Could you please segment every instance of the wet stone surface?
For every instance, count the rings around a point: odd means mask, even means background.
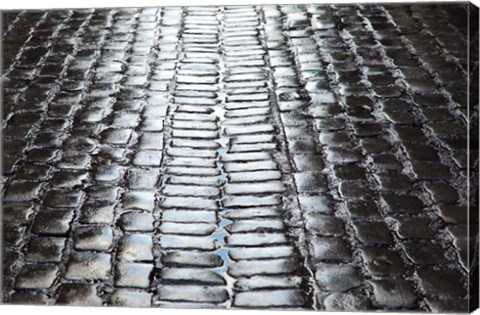
[[[479,73],[467,65],[467,6],[463,4],[319,5],[288,6],[184,7],[3,12],[3,245],[3,302],[15,304],[106,305],[140,307],[267,308],[342,311],[366,310],[460,312],[468,309],[468,275],[472,268],[469,255],[467,175],[478,178],[478,151],[467,157],[467,119],[478,117],[478,107],[467,107],[467,73]],[[479,135],[472,135],[470,148],[474,147]],[[472,49],[469,55],[478,57],[478,50]]]

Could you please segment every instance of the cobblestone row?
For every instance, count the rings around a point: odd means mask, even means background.
[[[55,54],[56,44],[48,48],[36,47],[40,41],[46,46],[54,42],[62,45],[62,32],[69,32],[74,38],[82,34],[91,17],[90,12],[80,12],[76,14],[52,14],[37,24],[36,37],[30,37],[18,61],[17,76],[21,77],[24,72],[30,73],[34,83],[22,89],[14,85],[11,91],[24,91],[19,95],[11,95],[19,98],[15,113],[8,118],[4,133],[4,146],[11,146],[11,152],[15,159],[4,159],[4,172],[8,174],[16,161],[18,170],[10,179],[4,198],[4,221],[11,223],[4,225],[5,246],[12,248],[6,250],[6,259],[12,259],[16,264],[4,264],[5,286],[7,290],[14,286],[17,292],[12,295],[12,301],[25,299],[33,303],[44,303],[48,302],[49,288],[58,284],[58,272],[63,267],[63,259],[66,249],[64,235],[68,234],[73,213],[81,198],[82,191],[73,192],[68,196],[57,195],[59,186],[53,183],[54,171],[49,163],[57,164],[60,169],[69,169],[69,163],[64,159],[65,153],[53,148],[60,147],[68,134],[74,110],[69,104],[72,99],[81,97],[77,90],[69,91],[69,80],[76,79],[67,72],[73,70],[75,66],[68,57],[68,50],[74,56],[78,53],[76,45],[62,47],[66,54]],[[69,106],[65,115],[54,110]],[[44,63],[38,70],[35,65],[40,62]],[[14,71],[10,71],[9,76],[15,78]],[[13,275],[11,281],[7,280],[9,274]],[[41,54],[30,53],[36,50]],[[53,29],[49,23],[56,25]],[[24,248],[23,253],[17,249]],[[56,205],[55,197],[59,199]],[[44,292],[34,292],[40,290]]]
[[[281,123],[278,119],[278,113],[271,77],[266,69],[270,65],[267,51],[269,42],[264,40],[269,30],[261,29],[265,18],[258,8],[240,8],[227,8],[224,26],[224,51],[227,74],[224,78],[226,95],[225,108],[224,133],[230,143],[230,147],[221,158],[229,180],[225,186],[225,215],[233,222],[226,228],[230,235],[227,238],[227,245],[230,249],[230,255],[233,260],[229,273],[235,278],[233,306],[242,307],[307,307],[313,303],[311,296],[311,285],[308,278],[309,270],[304,264],[298,245],[301,240],[301,223],[295,213],[295,209],[289,194],[294,188],[290,172],[290,166],[285,157],[285,145]]]
[[[271,50],[270,53],[281,113],[281,117],[287,138],[290,155],[296,171],[294,175],[299,204],[306,219],[307,238],[311,254],[309,259],[315,273],[316,283],[316,292],[335,291],[340,292],[348,289],[351,280],[356,283],[359,279],[356,270],[349,265],[337,265],[347,259],[344,255],[348,255],[348,250],[342,237],[346,236],[345,226],[344,222],[333,214],[334,203],[332,198],[327,192],[327,179],[324,172],[325,166],[324,160],[317,159],[316,139],[309,130],[312,126],[312,121],[303,115],[308,105],[304,102],[305,88],[301,87],[298,78],[303,69],[303,65],[297,63],[295,56],[297,52],[288,48],[300,43],[302,48],[306,50],[313,48],[308,45],[308,39],[303,37],[294,25],[300,21],[301,13],[289,8],[268,10],[267,19],[269,26],[268,36],[272,44],[278,45],[280,51]],[[342,298],[342,293],[332,293],[330,299]],[[288,35],[295,34],[289,38],[282,35],[282,30],[286,31]],[[307,61],[307,69],[312,70],[313,64]],[[302,57],[303,51],[298,54],[298,60]],[[286,21],[284,25],[280,24],[281,20]]]
[[[467,134],[467,124],[478,121],[478,82],[467,89],[467,75],[478,73],[478,42],[468,45],[467,5],[309,5],[145,8],[139,9],[31,11],[9,12],[2,14],[3,32],[3,300],[8,303],[235,308],[280,308],[337,311],[367,310],[468,311],[470,279],[479,269],[472,253],[478,231],[478,215],[469,214],[469,204],[478,206],[478,187],[468,180],[478,178],[478,134]]]
[[[204,9],[184,8],[183,23],[179,28],[182,33],[179,43],[180,51],[178,57],[179,61],[174,69],[175,86],[171,88],[173,104],[166,121],[166,132],[170,133],[166,138],[163,162],[165,176],[162,181],[160,208],[161,216],[158,232],[159,244],[162,254],[161,268],[159,273],[158,300],[161,305],[202,304],[206,306],[221,305],[229,300],[224,274],[219,270],[224,263],[220,256],[215,253],[222,236],[218,220],[219,202],[223,181],[218,163],[219,137],[218,116],[214,114],[218,107],[219,45],[219,31],[218,8]]]
[[[419,163],[415,161],[411,163],[413,170],[424,193],[431,194],[427,204],[432,204],[434,212],[430,215],[433,220],[437,222],[437,239],[445,238],[449,239],[453,238],[453,242],[445,245],[444,255],[451,261],[459,263],[454,251],[460,254],[460,263],[468,270],[468,262],[466,244],[461,245],[457,238],[462,232],[457,231],[463,230],[467,238],[467,219],[464,211],[457,210],[467,207],[466,196],[468,190],[466,186],[466,159],[461,156],[466,153],[467,141],[466,134],[458,131],[464,129],[466,117],[465,102],[458,100],[465,99],[465,95],[459,95],[459,91],[466,88],[466,80],[458,81],[446,81],[443,68],[448,64],[451,68],[450,74],[464,75],[466,68],[455,58],[450,57],[460,54],[459,58],[465,57],[466,47],[464,52],[459,52],[462,48],[461,44],[457,43],[456,47],[449,46],[450,42],[442,48],[446,50],[445,59],[437,61],[431,55],[422,53],[420,49],[416,50],[407,49],[414,55],[420,54],[417,60],[419,67],[427,73],[424,77],[433,76],[431,81],[432,90],[439,90],[446,96],[450,98],[453,105],[448,106],[443,118],[430,119],[432,110],[424,107],[427,103],[419,99],[418,92],[411,81],[404,80],[413,95],[413,101],[421,106],[421,110],[415,111],[419,124],[423,124],[424,136],[435,140],[428,142],[437,154],[429,158],[425,157],[423,159],[433,161],[427,166],[432,167],[432,163],[439,160],[445,165],[450,166],[450,172],[443,166],[443,176],[439,168],[434,178],[420,174]],[[428,286],[434,278],[445,282],[450,278],[461,278],[466,282],[464,271],[458,266],[442,272],[440,265],[438,271],[433,273],[424,268],[417,268],[416,275],[422,291],[426,296],[425,301],[432,310],[447,309],[458,309],[463,303],[455,298],[463,295],[467,292],[460,286],[447,294],[438,288],[433,289]],[[428,26],[430,19],[431,13],[424,10],[420,10],[411,14]],[[441,200],[435,191],[437,187],[447,187],[451,192],[451,200]],[[430,32],[436,37],[436,42],[443,43],[442,38],[437,38],[438,34],[442,35],[440,24],[434,24],[432,28],[427,26],[427,30],[436,29]],[[459,144],[454,150],[448,143],[453,137]],[[408,158],[412,160],[420,159],[420,157],[414,159],[408,148],[404,145]],[[443,15],[434,11],[435,16],[435,22],[443,23],[438,17]],[[447,124],[453,129],[447,132],[440,128]],[[443,302],[438,303],[439,296],[447,296]],[[433,183],[426,181],[432,179],[439,180]],[[429,38],[419,38],[423,41],[428,41]],[[448,99],[441,102],[448,104]],[[449,148],[447,153],[443,148]],[[451,60],[457,62],[449,62],[449,56]],[[459,70],[463,68],[463,74]],[[456,128],[457,132],[451,132]],[[458,248],[452,248],[452,244]]]

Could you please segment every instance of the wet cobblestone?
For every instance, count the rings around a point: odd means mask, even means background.
[[[479,270],[471,254],[479,219],[468,215],[469,207],[476,207],[478,188],[468,182],[478,177],[478,134],[468,135],[467,123],[478,118],[478,99],[472,96],[468,104],[467,75],[478,72],[478,41],[469,46],[467,15],[479,11],[467,4],[312,5],[146,8],[3,12],[3,301],[11,304],[44,304],[240,308],[278,308],[338,311],[379,310],[457,312],[469,309],[469,277]],[[478,82],[472,80],[469,92],[478,94]]]

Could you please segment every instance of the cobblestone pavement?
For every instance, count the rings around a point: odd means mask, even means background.
[[[3,145],[3,255],[3,298],[6,303],[188,307],[280,308],[328,310],[386,309],[432,311],[466,311],[468,307],[469,263],[468,200],[476,204],[475,192],[468,196],[468,176],[478,176],[477,153],[467,156],[467,120],[478,119],[478,106],[468,107],[467,74],[478,75],[476,62],[468,62],[467,12],[465,4],[445,5],[322,5],[159,8],[6,12],[3,16]],[[475,150],[478,136],[470,139]],[[478,228],[474,216],[471,232]]]

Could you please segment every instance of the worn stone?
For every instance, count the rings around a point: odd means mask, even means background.
[[[132,192],[128,192],[123,195],[123,201],[124,199],[123,205],[125,209],[137,209],[149,211],[153,211],[155,204],[155,195],[153,191],[134,191]]]
[[[60,262],[62,257],[62,253],[65,246],[66,238],[54,237],[32,237],[28,243],[27,248],[26,257],[25,257],[27,261],[38,262]]]
[[[117,306],[141,308],[147,307],[151,307],[152,294],[143,292],[132,291],[125,289],[120,289],[115,291],[112,295],[110,300],[113,305]]]
[[[456,203],[458,196],[457,192],[454,188],[447,184],[443,183],[437,183],[427,182],[429,183],[425,183],[425,187],[430,194],[431,194],[434,201],[438,203],[448,203],[446,204]]]
[[[380,213],[377,207],[373,201],[365,200],[354,200],[346,203],[346,210],[352,218],[357,219],[375,219],[380,217]]]
[[[425,265],[444,264],[448,262],[444,253],[444,251],[440,245],[431,243],[412,242],[404,244],[405,248],[405,252],[408,258],[412,260],[416,264],[421,265]]]
[[[89,252],[73,252],[70,256],[68,261],[66,274],[65,277],[71,280],[105,280],[109,275],[111,267],[111,257],[109,254]]]
[[[339,189],[342,196],[348,199],[367,199],[371,198],[372,190],[368,186],[365,181],[357,180],[347,181],[345,180],[340,183]]]
[[[435,236],[435,232],[431,226],[431,220],[426,217],[404,217],[396,219],[398,223],[398,227],[397,232],[400,238],[432,238]]]
[[[294,175],[298,193],[299,192],[315,192],[324,191],[327,187],[327,183],[326,176],[320,173],[308,172],[298,173]]]
[[[58,267],[54,266],[44,265],[36,265],[30,264],[24,266],[18,275],[15,287],[18,289],[37,289],[35,290],[50,288],[48,287],[52,286],[57,276]]]
[[[362,283],[362,279],[357,269],[349,265],[342,265],[322,264],[316,266],[317,271],[315,275],[316,280],[318,284],[323,290],[330,291],[346,291],[353,288],[360,286]]]
[[[443,220],[447,223],[452,224],[458,224],[467,225],[468,223],[468,216],[469,216],[467,207],[466,206],[444,205],[440,205],[437,207],[439,211],[439,214]]]
[[[174,282],[183,283],[188,282],[201,284],[209,286],[220,285],[225,285],[225,279],[221,276],[213,271],[203,269],[187,268],[163,268],[161,272],[161,277],[164,282]]]
[[[115,272],[115,285],[121,287],[125,287],[148,288],[150,285],[150,275],[153,269],[153,265],[138,263],[129,263],[121,262],[117,264]]]
[[[221,266],[223,262],[220,256],[214,254],[198,252],[196,253],[188,251],[172,251],[162,256],[162,262],[169,266],[198,267],[208,267],[213,268]]]
[[[377,276],[402,275],[405,271],[404,264],[398,252],[390,250],[386,248],[382,247],[373,247],[369,248],[367,247],[361,249],[363,259],[366,265],[367,270],[373,275]]]
[[[137,166],[146,166],[159,167],[162,159],[162,151],[150,150],[145,150],[137,152],[133,160],[133,164]]]
[[[57,304],[67,305],[86,306],[100,306],[103,304],[101,298],[97,294],[97,289],[96,285],[86,284],[73,284],[67,283],[61,285],[59,289],[59,295],[56,301]]]
[[[136,231],[149,232],[153,231],[153,224],[154,218],[150,213],[146,212],[141,212],[131,211],[126,213],[122,214],[118,221],[118,225],[125,231]]]
[[[461,297],[465,296],[466,292],[465,285],[457,280],[462,278],[461,272],[456,270],[440,270],[424,269],[420,269],[416,272],[420,280],[420,286],[423,292],[429,296],[436,295],[447,297]]]
[[[79,226],[74,229],[72,237],[75,249],[80,250],[108,251],[112,245],[113,239],[113,233],[110,227],[88,226]]]
[[[343,239],[339,238],[314,238],[311,246],[313,250],[313,255],[316,260],[329,260],[344,261],[348,261],[352,258],[350,250]]]
[[[439,163],[429,162],[412,162],[414,172],[417,178],[421,180],[426,180],[445,179],[450,177],[450,173],[449,168],[445,165]]]
[[[42,235],[66,235],[70,228],[70,223],[73,217],[73,211],[55,210],[53,211],[40,211],[35,218],[32,228],[32,232]]]
[[[369,308],[369,304],[367,298],[356,293],[354,294],[349,293],[333,292],[326,297],[323,301],[326,311],[351,311],[364,310]]]
[[[364,222],[358,221],[353,224],[357,237],[362,243],[367,244],[390,244],[392,241],[392,236],[390,235],[390,231],[386,224],[382,222],[375,221],[371,222]]]
[[[318,235],[325,236],[342,236],[346,234],[343,220],[339,218],[329,215],[315,214],[308,218],[308,223],[307,221],[306,227],[308,230]]]
[[[279,307],[299,307],[304,306],[306,302],[303,293],[299,290],[274,290],[272,291],[263,291],[246,292],[238,293],[235,297],[233,302],[235,306],[240,307],[250,308]]]
[[[293,259],[280,258],[271,260],[245,261],[241,260],[233,263],[228,272],[235,278],[240,277],[248,277],[256,275],[267,275],[286,274],[290,274],[294,272],[298,269],[298,261]]]
[[[29,220],[34,211],[34,204],[30,203],[17,203],[9,205],[4,203],[3,207],[3,218],[4,222],[24,222]]]
[[[382,201],[384,202],[387,212],[394,214],[399,214],[403,213],[414,214],[421,212],[423,210],[424,206],[421,200],[415,196],[407,195],[386,194],[382,194]]]
[[[119,260],[132,261],[151,261],[153,258],[152,248],[153,244],[152,239],[148,234],[126,234],[120,239],[118,247],[117,257]]]
[[[376,302],[380,305],[384,307],[391,308],[399,308],[397,307],[408,308],[414,306],[417,299],[413,286],[411,283],[405,280],[392,280],[388,279],[386,280],[380,280],[372,281],[373,290]]]
[[[33,200],[39,197],[39,193],[42,186],[42,182],[26,181],[12,181],[9,185],[6,191],[5,195],[3,199],[6,202],[21,202],[26,201]]]
[[[207,303],[213,303],[217,304],[226,301],[229,297],[228,293],[225,288],[215,286],[211,287],[195,285],[160,285],[158,288],[159,296],[160,300],[164,301],[168,301]]]

